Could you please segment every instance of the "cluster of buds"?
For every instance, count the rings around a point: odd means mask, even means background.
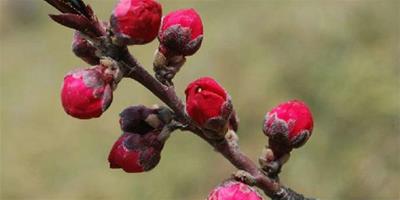
[[[171,12],[162,18],[162,6],[156,0],[119,0],[113,11],[109,24],[99,22],[90,7],[85,5],[82,0],[45,0],[64,13],[60,15],[51,15],[52,19],[66,26],[77,30],[74,34],[72,47],[74,54],[93,67],[71,71],[64,78],[61,94],[62,104],[66,113],[76,118],[83,119],[98,118],[110,105],[113,98],[113,93],[122,77],[127,75],[125,54],[116,56],[122,49],[126,50],[126,45],[135,45],[146,44],[158,37],[159,45],[156,51],[153,64],[156,79],[152,79],[146,74],[141,74],[148,77],[140,77],[139,81],[153,81],[147,86],[156,87],[152,93],[165,95],[165,89],[168,94],[166,98],[170,98],[168,91],[173,84],[172,79],[184,64],[187,56],[191,56],[199,50],[203,37],[203,26],[201,18],[194,9],[183,9]],[[117,168],[129,173],[136,173],[148,171],[156,167],[160,160],[163,147],[171,132],[177,128],[189,127],[199,131],[209,143],[228,144],[228,148],[237,148],[237,139],[238,119],[229,94],[224,88],[211,77],[203,77],[189,83],[185,91],[186,99],[185,112],[181,109],[176,117],[170,109],[163,107],[146,107],[142,105],[129,107],[121,112],[119,121],[122,134],[112,147],[108,157],[110,168]],[[263,132],[270,139],[259,160],[262,171],[272,179],[276,178],[282,166],[288,159],[291,151],[302,146],[311,135],[313,127],[313,118],[310,110],[306,104],[297,100],[292,100],[279,105],[266,114],[263,126]],[[258,200],[262,199],[255,189],[248,185],[255,185],[256,180],[253,175],[246,171],[241,171],[236,177],[240,182],[229,180],[221,184],[210,193],[208,200]],[[141,66],[133,62],[137,67]],[[159,92],[160,87],[163,91]]]
[[[120,115],[120,126],[123,133],[113,146],[110,152],[108,159],[110,164],[110,168],[122,168],[125,172],[132,173],[142,172],[151,170],[159,163],[161,156],[161,152],[169,133],[164,127],[171,121],[172,113],[166,108],[150,108],[140,105],[126,108]]]
[[[160,4],[153,0],[120,0],[114,9],[110,20],[112,32],[114,36],[114,43],[118,45],[130,45],[145,44],[154,40],[157,36],[160,43],[155,55],[153,65],[157,80],[167,85],[172,85],[172,79],[186,61],[186,57],[194,54],[201,46],[203,35],[203,27],[201,19],[197,12],[193,9],[183,9],[175,11],[169,13],[161,19],[162,15],[162,9]]]
[[[185,90],[186,98],[186,110],[188,114],[197,124],[199,126],[206,130],[205,132],[206,136],[212,139],[223,139],[226,133],[230,129],[237,131],[238,125],[238,120],[231,101],[231,98],[223,87],[218,84],[215,80],[210,77],[202,77],[190,83]]]
[[[243,183],[229,180],[230,181],[226,181],[218,186],[214,189],[212,191],[209,195],[207,199],[208,200],[261,200],[263,199],[259,193],[253,188]]]

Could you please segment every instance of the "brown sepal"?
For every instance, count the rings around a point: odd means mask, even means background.
[[[229,126],[229,122],[232,114],[234,112],[233,107],[233,105],[229,96],[227,100],[224,104],[221,109],[221,115],[208,119],[205,123],[204,128],[210,133],[205,133],[208,138],[213,139],[219,139],[224,138],[225,135],[228,130]]]
[[[55,15],[51,14],[49,15],[51,19],[52,19],[56,22],[62,25],[70,28],[75,29],[82,32],[82,33],[86,33],[88,31],[85,31],[91,24],[89,20],[85,17],[81,15],[68,13],[64,13],[64,14]]]

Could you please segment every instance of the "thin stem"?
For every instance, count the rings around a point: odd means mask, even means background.
[[[167,105],[177,114],[181,123],[188,125],[190,131],[194,133],[206,141],[211,145],[227,159],[237,168],[248,172],[252,175],[259,178],[256,186],[260,187],[268,196],[272,195],[279,191],[280,187],[277,183],[267,177],[263,176],[262,172],[258,168],[254,162],[243,153],[242,153],[238,147],[230,145],[226,140],[223,140],[218,142],[210,139],[204,136],[203,130],[199,128],[189,119],[184,110],[185,110],[183,102],[178,98],[173,87],[169,87],[165,86],[147,72],[141,64],[127,51],[122,61],[129,68],[126,76],[135,80],[142,84]]]
[[[162,84],[145,70],[143,66],[128,52],[130,51],[125,51],[122,60],[128,68],[127,72],[124,76],[134,79],[140,83],[148,89],[168,106],[173,110],[180,119],[188,119],[184,111],[185,106],[181,100],[177,96],[173,86],[168,87]]]

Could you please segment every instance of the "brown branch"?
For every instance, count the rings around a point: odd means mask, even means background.
[[[126,49],[123,56],[114,56],[114,58],[122,58],[122,62],[125,67],[124,71],[127,72],[124,76],[134,79],[143,85],[174,111],[178,117],[178,121],[187,126],[187,129],[200,137],[211,145],[237,168],[246,171],[256,178],[256,182],[255,186],[263,190],[265,194],[274,199],[293,199],[293,195],[298,199],[305,199],[303,196],[296,193],[290,189],[282,186],[277,182],[267,177],[257,166],[254,162],[243,153],[242,153],[237,145],[231,143],[226,139],[220,141],[216,141],[205,137],[204,130],[196,126],[194,122],[187,116],[183,103],[176,94],[173,86],[168,87],[164,85],[148,73],[144,68]]]

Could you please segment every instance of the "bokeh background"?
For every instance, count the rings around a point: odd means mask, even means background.
[[[159,0],[164,6],[164,13],[180,8],[193,7],[198,10],[204,20],[205,38],[199,52],[190,58],[175,80],[178,93],[182,98],[185,86],[193,79],[208,75],[215,77],[230,93],[241,120],[239,135],[242,149],[255,161],[267,140],[260,130],[264,113],[280,102],[295,98],[304,100],[311,106],[315,120],[315,128],[312,137],[304,147],[294,152],[290,161],[284,168],[281,179],[284,183],[307,195],[325,199],[350,200],[354,199],[383,200],[399,200],[400,176],[400,120],[399,1],[374,0],[298,1],[253,1],[249,0],[221,1],[175,1]],[[137,104],[150,105],[161,102],[139,84],[130,80],[122,81],[115,93],[113,104],[102,118],[82,121],[66,116],[60,104],[59,93],[64,74],[76,67],[85,67],[85,63],[74,57],[71,51],[71,41],[72,31],[48,20],[47,13],[58,13],[43,1],[31,0],[0,0],[1,100],[1,199],[138,199],[161,200],[193,200],[204,199],[210,190],[235,170],[229,163],[196,136],[178,132],[171,137],[163,151],[161,163],[153,171],[141,174],[127,174],[119,170],[109,170],[107,159],[109,149],[120,133],[117,115],[124,107]],[[140,61],[151,71],[152,57],[157,41],[145,46],[135,46],[130,48]],[[107,19],[115,4],[114,0],[88,0],[101,19]]]

